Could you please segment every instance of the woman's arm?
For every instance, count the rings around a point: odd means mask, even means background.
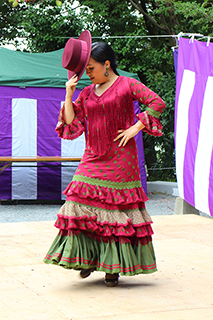
[[[114,141],[121,139],[119,146],[125,146],[129,140],[137,134],[141,129],[151,135],[158,136],[162,135],[162,126],[159,120],[159,116],[160,116],[165,107],[165,104],[161,98],[155,93],[147,87],[140,82],[135,79],[129,79],[129,85],[131,94],[134,100],[137,100],[147,106],[147,110],[136,115],[138,122],[129,128],[125,130],[119,130],[117,136]]]
[[[135,79],[130,79],[130,88],[132,95],[132,97],[142,103],[147,107],[146,110],[136,115],[137,119],[143,123],[144,127],[142,130],[150,135],[157,136],[161,136],[162,134],[162,126],[159,118],[160,118],[161,114],[165,108],[165,104],[163,100],[157,94],[140,82]]]
[[[75,91],[76,87],[78,83],[78,79],[77,75],[74,75],[70,80],[66,82],[66,94],[65,101],[64,116],[64,120],[66,124],[70,124],[73,122],[75,115],[74,109],[73,107],[72,98]]]
[[[84,112],[83,112],[81,104],[81,96],[82,92],[80,93],[78,97],[74,103],[72,102],[73,96],[73,94],[75,91],[77,83],[77,76],[73,76],[66,84],[66,93],[65,102],[60,110],[59,115],[58,122],[55,130],[60,138],[73,140],[80,136],[85,130]]]

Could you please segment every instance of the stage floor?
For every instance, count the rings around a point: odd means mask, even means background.
[[[158,320],[198,320],[203,319],[208,320],[213,319],[213,219],[195,215],[159,215],[152,217],[154,222],[153,226],[155,233],[153,240],[158,266],[158,272],[150,275],[140,275],[133,277],[121,277],[119,285],[114,288],[107,288],[104,283],[104,274],[100,272],[93,272],[89,278],[82,280],[79,276],[78,272],[67,270],[57,266],[44,264],[42,261],[57,232],[53,221],[0,223],[0,250],[1,254],[0,267],[0,309],[1,319],[18,320],[32,319],[41,320]]]

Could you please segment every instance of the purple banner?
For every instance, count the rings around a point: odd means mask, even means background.
[[[194,40],[180,38],[178,53],[176,96],[175,111],[175,137],[176,159],[176,166],[179,194],[183,198],[190,204],[199,210],[211,215],[213,210],[212,205],[212,159],[213,137],[212,117],[213,117],[212,105],[213,95],[213,44],[201,42]]]
[[[11,156],[12,140],[12,128],[11,107],[11,100],[9,97],[5,96],[1,97],[2,93],[1,89],[0,92],[0,101],[1,105],[0,120],[0,156]],[[11,168],[7,168],[4,172],[0,173],[0,189],[1,199],[4,200],[11,199]]]
[[[209,202],[209,207],[211,216],[213,216],[213,151],[212,149],[211,160],[210,172],[209,179],[209,190],[208,194]]]
[[[37,115],[38,119],[37,126],[37,152],[38,156],[61,156],[61,142],[56,133],[55,130],[57,119],[56,115],[58,115],[59,110],[61,106],[61,101],[50,99],[52,100],[45,100],[39,99],[37,103]],[[51,167],[46,167],[44,163],[38,164],[37,175],[37,199],[60,199],[61,195],[61,170],[60,163],[46,163],[46,165],[51,165]]]
[[[141,130],[135,137],[136,142],[138,151],[138,156],[139,164],[141,179],[142,186],[146,194],[147,194],[147,181],[146,177],[145,160],[144,153],[143,138],[143,134]],[[135,114],[137,114],[141,112],[138,101],[134,101],[134,106]]]
[[[200,122],[202,111],[202,106],[207,78],[196,74],[195,77],[195,84],[193,94],[189,105],[188,116],[189,122],[188,131],[188,135],[186,143],[185,153],[184,168],[183,176],[184,184],[184,196],[193,207],[195,207],[194,183],[194,177],[195,161],[196,155],[199,136],[199,131],[196,129],[200,127]],[[196,106],[196,113],[195,110],[195,104]]]

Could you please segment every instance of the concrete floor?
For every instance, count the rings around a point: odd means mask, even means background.
[[[121,277],[119,286],[112,288],[106,288],[103,282],[104,274],[98,272],[94,273],[87,279],[80,279],[78,272],[67,270],[57,266],[43,264],[42,260],[57,232],[53,225],[54,221],[6,223],[0,224],[0,319],[19,320],[31,319],[40,320],[158,320],[213,320],[213,219],[194,215],[168,215],[166,216],[153,216],[155,234],[153,239],[158,265],[158,272],[150,275],[140,275],[133,277]]]

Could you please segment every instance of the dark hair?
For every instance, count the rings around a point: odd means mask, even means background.
[[[111,67],[113,71],[116,75],[119,75],[116,69],[117,69],[118,65],[116,61],[116,57],[114,52],[110,45],[104,42],[94,42],[96,43],[92,43],[91,54],[91,58],[92,58],[96,61],[102,64],[104,64],[106,60],[109,60],[110,62]]]

